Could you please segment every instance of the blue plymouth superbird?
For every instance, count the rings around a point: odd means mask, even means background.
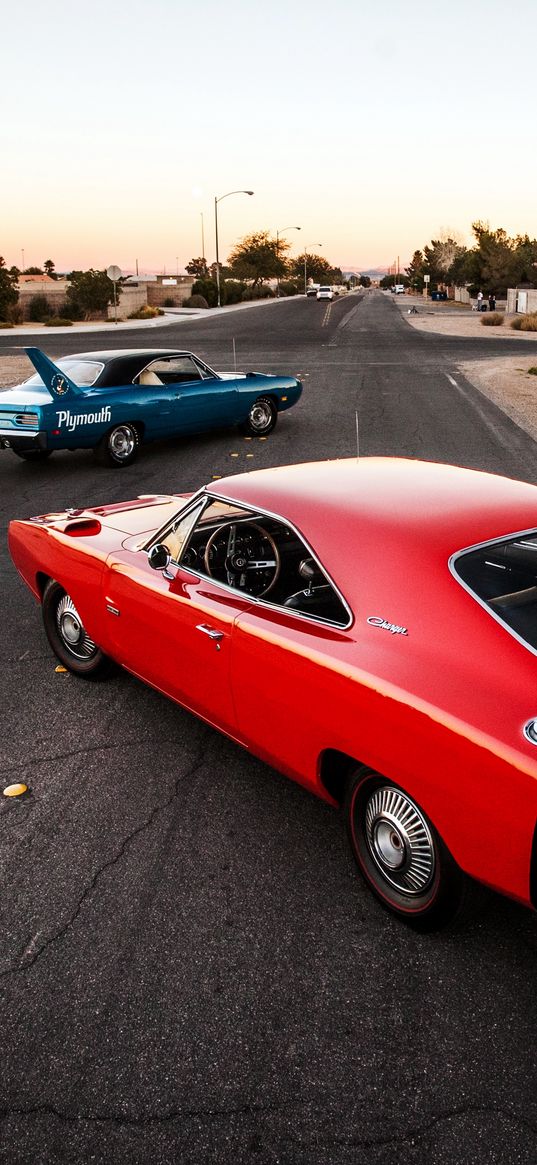
[[[142,442],[238,424],[249,436],[266,436],[275,426],[278,413],[293,406],[302,394],[302,383],[294,377],[258,374],[218,374],[191,352],[153,349],[138,349],[83,353],[64,357],[54,363],[36,347],[25,349],[37,372],[22,384],[0,394],[0,448],[8,448],[25,460],[42,461],[59,449],[91,448],[102,463],[119,467],[132,463]]]

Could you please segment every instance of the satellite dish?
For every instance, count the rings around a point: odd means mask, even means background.
[[[108,278],[114,282],[117,282],[121,277],[121,269],[116,265],[112,265],[107,268],[107,274]]]

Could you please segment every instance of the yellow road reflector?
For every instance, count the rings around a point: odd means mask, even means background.
[[[235,458],[239,457],[239,453],[235,452],[231,452],[230,456],[234,458]]]
[[[212,480],[217,480],[221,478],[221,475],[213,474],[212,476]]]
[[[3,791],[4,796],[9,797],[17,797],[22,795],[27,792],[27,785],[23,783],[15,783],[6,787]]]
[[[245,436],[244,439],[246,441],[251,441],[252,439],[252,437],[250,436]]]
[[[268,437],[262,436],[258,438],[260,439],[258,440],[262,441],[266,441]]]
[[[67,674],[68,669],[67,669],[61,665],[59,665],[55,667],[55,673],[63,674]]]
[[[247,453],[246,456],[247,460],[249,458],[253,458],[254,456],[254,454],[252,453]]]

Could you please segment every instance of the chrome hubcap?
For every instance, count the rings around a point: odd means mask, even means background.
[[[270,407],[267,403],[261,401],[255,403],[250,411],[250,421],[253,428],[260,431],[269,426],[272,418],[272,413]]]
[[[127,426],[119,426],[110,434],[109,445],[110,452],[118,459],[124,459],[132,454],[135,447],[135,437],[131,428]]]
[[[398,891],[411,896],[421,895],[431,884],[435,871],[435,852],[433,839],[427,824],[419,810],[412,800],[400,791],[390,786],[376,789],[367,802],[365,814],[365,826],[366,838],[371,856],[385,879]]]
[[[69,595],[64,595],[58,605],[56,613],[56,622],[60,637],[65,646],[73,655],[82,660],[87,660],[95,653],[97,649],[95,644],[88,635]]]

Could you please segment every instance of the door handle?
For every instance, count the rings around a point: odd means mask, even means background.
[[[207,635],[211,640],[216,641],[223,639],[224,633],[216,629],[212,628],[208,625],[203,623],[196,626],[196,629]]]

